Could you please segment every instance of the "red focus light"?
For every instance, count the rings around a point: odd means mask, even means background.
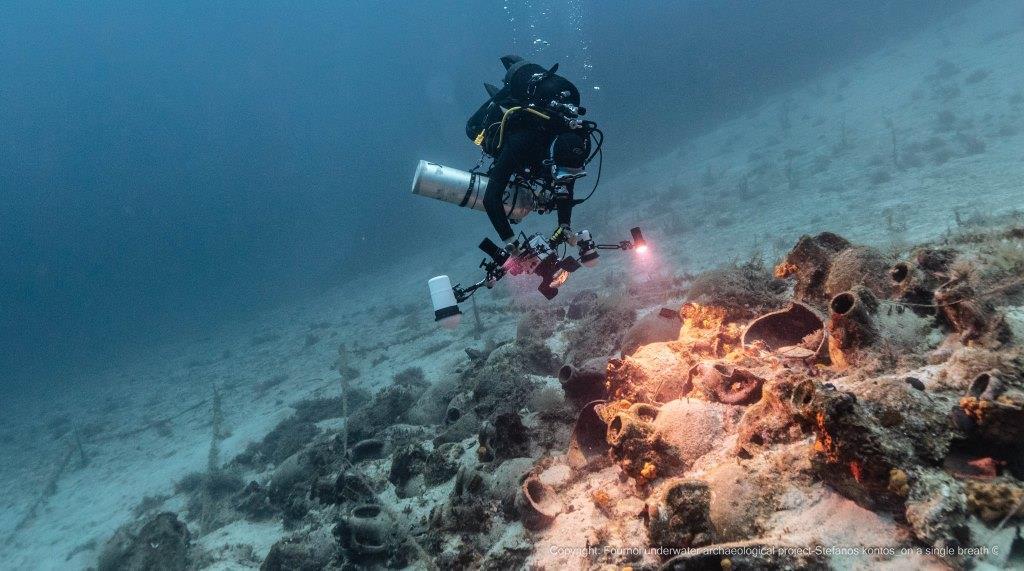
[[[645,244],[636,247],[636,250],[638,254],[646,254],[648,251],[648,246]]]

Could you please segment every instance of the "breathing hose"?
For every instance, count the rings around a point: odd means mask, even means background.
[[[504,113],[500,125],[498,142],[496,148],[496,152],[502,148],[504,133],[507,120],[513,113],[521,111],[526,111],[546,120],[550,120],[550,116],[544,114],[532,108],[517,106],[509,109]]]

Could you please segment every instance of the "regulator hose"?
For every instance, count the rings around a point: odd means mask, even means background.
[[[594,186],[585,198],[573,201],[574,205],[581,204],[590,199],[596,191],[600,181],[603,162],[603,152],[602,148],[604,139],[603,132],[592,122],[588,126],[590,130],[589,138],[594,142],[595,148],[585,164],[589,164],[596,156],[599,162]]]
[[[513,113],[521,111],[526,111],[546,120],[550,120],[551,117],[532,108],[517,106],[509,109],[503,114],[499,129],[499,137],[498,142],[495,148],[495,153],[499,152],[502,146],[503,142],[505,127],[508,119]]]

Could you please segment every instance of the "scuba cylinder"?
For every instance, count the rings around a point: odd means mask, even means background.
[[[485,175],[461,170],[422,160],[417,167],[412,186],[413,193],[481,211],[486,211],[483,199],[489,178]],[[504,200],[505,210],[509,219],[513,221],[520,221],[534,209],[534,195],[528,187],[510,183]]]

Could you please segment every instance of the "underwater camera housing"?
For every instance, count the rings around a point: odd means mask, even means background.
[[[558,294],[558,289],[568,278],[570,274],[580,268],[581,264],[572,256],[559,257],[557,249],[558,243],[539,234],[535,234],[525,241],[522,253],[514,257],[510,257],[504,251],[499,249],[506,259],[502,263],[502,267],[509,275],[518,275],[532,273],[541,277],[542,281],[538,289],[547,299],[552,299]],[[488,253],[498,248],[489,239],[485,239],[480,248]],[[499,258],[492,256],[492,260],[496,263]]]
[[[639,227],[631,229],[631,240],[622,241],[616,244],[597,244],[587,229],[573,234],[557,232],[551,238],[539,233],[528,237],[523,234],[519,253],[512,255],[486,237],[478,246],[488,256],[479,263],[485,274],[483,278],[470,286],[452,285],[448,276],[444,275],[435,277],[428,281],[436,322],[447,328],[452,329],[458,326],[461,316],[458,304],[467,300],[480,288],[493,288],[498,281],[507,275],[521,275],[532,274],[542,278],[538,290],[548,301],[557,296],[559,289],[573,273],[582,267],[595,267],[601,250],[628,250],[645,251],[648,246]],[[579,258],[570,255],[560,255],[559,250],[563,245],[577,247]]]

